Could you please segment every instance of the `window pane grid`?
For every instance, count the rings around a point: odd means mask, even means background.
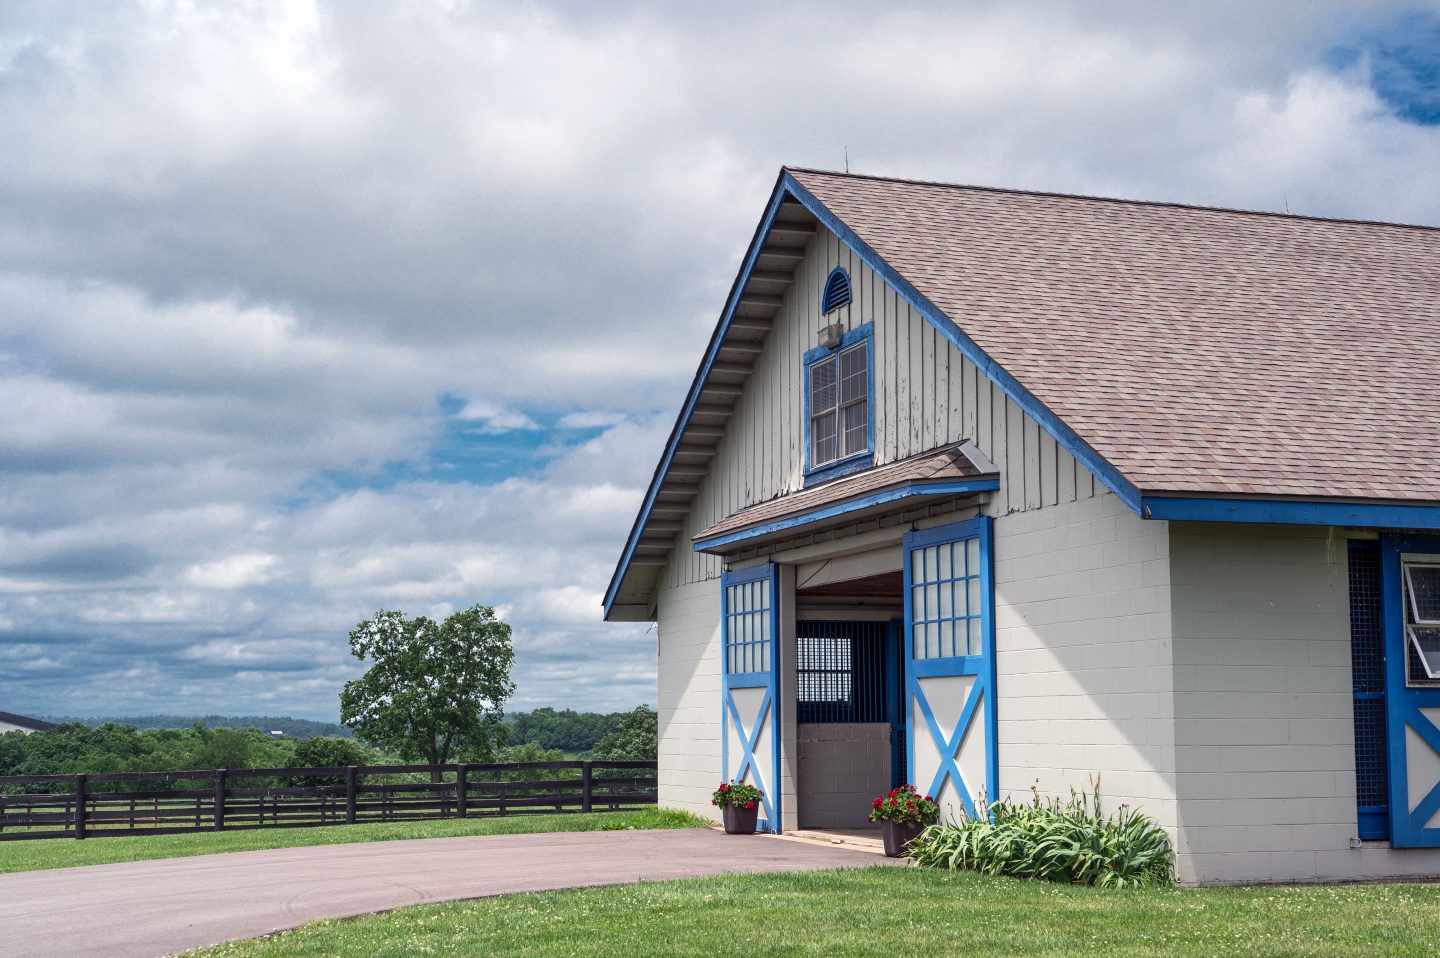
[[[869,450],[869,404],[868,345],[861,343],[811,364],[809,368],[810,385],[809,406],[811,437],[811,467],[818,466]]]
[[[1410,687],[1440,687],[1440,625],[1435,624],[1440,613],[1440,569],[1434,563],[1404,559],[1402,563],[1402,587],[1404,591],[1406,685]]]
[[[887,721],[885,646],[885,625],[877,622],[799,621],[797,625],[797,718],[800,723],[855,723]]]
[[[977,538],[913,549],[911,556],[911,637],[913,658],[928,659],[980,655],[982,642],[981,573]]]
[[[727,586],[726,597],[725,661],[727,674],[765,673],[770,671],[771,646],[770,642],[771,620],[769,579]]]

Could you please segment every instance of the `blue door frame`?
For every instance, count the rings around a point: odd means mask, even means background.
[[[961,801],[966,816],[985,814],[987,805],[997,799],[998,773],[993,596],[993,529],[991,517],[980,516],[970,520],[907,534],[904,539],[905,625],[904,645],[907,775],[912,785],[939,801],[947,781]],[[925,680],[949,677],[973,677],[956,722],[940,723]],[[967,782],[960,768],[960,752],[971,723],[978,723],[985,749],[983,782]],[[923,735],[938,753],[937,768],[923,782],[917,768],[916,748]],[[950,588],[948,600],[943,590],[958,580],[955,556],[971,554],[967,544],[975,540],[977,569],[966,558],[963,606],[958,589]],[[960,545],[938,561],[945,564],[930,570],[930,546]],[[968,636],[970,619],[978,619],[979,647],[972,650]],[[937,645],[930,645],[929,625],[937,625]],[[968,634],[963,646],[957,638],[960,625]],[[971,590],[968,579],[978,578],[978,589]],[[932,593],[936,598],[936,608],[928,608]]]
[[[1440,536],[1382,536],[1381,541],[1381,575],[1385,647],[1387,734],[1389,783],[1390,841],[1394,847],[1440,847],[1440,827],[1425,824],[1440,811],[1440,781],[1419,783],[1420,799],[1416,805],[1411,802],[1410,762],[1407,751],[1411,744],[1440,752],[1440,724],[1424,715],[1420,709],[1440,709],[1440,687],[1410,687],[1405,680],[1409,654],[1402,576],[1402,554],[1440,554]]]
[[[778,657],[778,566],[772,563],[724,574],[721,581],[722,695],[722,777],[727,781],[746,781],[763,791],[757,829],[779,834],[782,822],[780,783],[781,729],[779,718]],[[760,690],[758,705],[743,711],[735,693],[752,689]],[[731,756],[730,745],[732,727],[740,745],[740,754]],[[769,747],[756,754],[763,735],[769,732]]]

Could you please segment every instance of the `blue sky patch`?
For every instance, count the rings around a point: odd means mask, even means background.
[[[1333,48],[1326,59],[1332,66],[1344,70],[1360,63],[1368,67],[1371,85],[1381,100],[1403,119],[1419,124],[1440,125],[1440,15],[1427,12],[1417,12],[1394,20],[1383,28],[1360,31],[1350,43]]]

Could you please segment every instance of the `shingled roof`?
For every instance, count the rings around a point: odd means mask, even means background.
[[[790,169],[795,180],[1109,463],[1141,491],[1440,501],[1440,229],[923,183]]]
[[[816,224],[830,230],[1125,503],[1147,518],[1440,529],[1440,369],[1434,344],[1440,324],[1440,229],[1412,226],[930,183],[786,168],[780,176],[636,518],[604,600],[607,618],[648,619],[655,578],[676,543],[677,515],[696,494],[733,403]]]
[[[730,515],[692,537],[698,548],[719,552],[731,541],[753,542],[767,536],[778,535],[797,526],[815,528],[830,522],[853,521],[857,515],[855,508],[873,502],[879,509],[902,498],[908,499],[992,490],[998,487],[998,474],[995,467],[969,439],[803,490],[778,496]]]

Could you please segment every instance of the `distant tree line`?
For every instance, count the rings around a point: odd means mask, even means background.
[[[293,767],[322,767],[394,763],[401,757],[340,736],[276,737],[267,733],[276,723],[261,717],[255,727],[218,727],[196,720],[184,728],[143,728],[112,721],[95,726],[69,721],[48,732],[0,734],[0,775],[23,775]],[[652,760],[656,757],[656,714],[645,705],[628,712],[585,713],[547,708],[507,716],[499,727],[504,742],[482,756],[458,752],[451,761],[541,762],[572,758]]]
[[[288,738],[304,739],[318,736],[352,738],[354,732],[337,722],[323,722],[289,717],[204,715],[198,716],[163,715],[137,716],[65,717],[49,719],[58,723],[78,722],[94,727],[109,724],[134,727],[140,730],[155,729],[187,729],[199,722],[210,728],[259,729],[266,732],[280,731]]]

